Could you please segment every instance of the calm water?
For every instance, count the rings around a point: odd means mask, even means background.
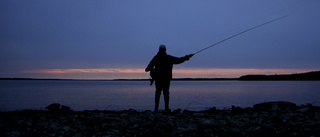
[[[42,109],[52,103],[58,103],[69,106],[74,110],[91,110],[95,109],[104,110],[119,110],[131,108],[139,110],[152,110],[154,105],[154,86],[149,86],[149,81],[52,81],[48,80],[42,81],[32,81],[24,80],[12,81],[0,80],[0,111],[5,111],[27,109]],[[214,106],[218,108],[230,107],[233,105],[243,107],[252,107],[254,104],[269,101],[289,101],[299,105],[309,103],[320,106],[320,81],[172,81],[170,92],[170,106],[172,110],[177,108],[193,110],[202,110]],[[160,109],[164,109],[164,101],[161,97],[160,105]]]

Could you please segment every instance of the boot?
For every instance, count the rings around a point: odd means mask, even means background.
[[[171,110],[169,108],[169,96],[165,96],[164,98],[165,104],[165,111],[167,112],[171,112]]]
[[[155,105],[154,112],[158,112],[159,103],[160,99],[160,95],[159,97],[155,97]]]

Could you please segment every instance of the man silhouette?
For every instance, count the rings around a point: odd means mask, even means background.
[[[162,45],[159,46],[159,52],[153,58],[150,62],[145,70],[146,72],[151,71],[152,71],[153,75],[154,75],[156,91],[155,92],[155,104],[154,111],[157,112],[158,110],[161,92],[162,90],[163,92],[165,104],[165,111],[170,112],[169,105],[169,93],[170,81],[172,78],[172,72],[173,64],[179,64],[184,62],[190,59],[193,55],[194,54],[190,54],[183,57],[176,57],[169,55],[167,55],[166,50],[166,46],[162,44]]]

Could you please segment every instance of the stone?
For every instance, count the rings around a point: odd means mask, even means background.
[[[253,108],[256,111],[266,111],[280,109],[289,109],[296,108],[297,106],[296,104],[289,102],[281,101],[277,101],[275,102],[267,102],[254,105]]]
[[[59,112],[63,111],[64,112],[68,112],[72,111],[71,107],[59,104],[60,103],[55,103],[51,104],[48,106],[44,108],[51,112]]]
[[[61,111],[65,112],[69,112],[72,111],[71,107],[63,105],[61,105]]]
[[[48,105],[50,106],[45,107],[48,111],[55,112],[61,111],[60,105],[61,106],[59,103],[54,103],[52,104]]]

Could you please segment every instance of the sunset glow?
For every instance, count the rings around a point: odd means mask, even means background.
[[[234,78],[239,77],[243,75],[256,74],[262,74],[267,75],[282,74],[302,73],[306,72],[314,70],[306,69],[247,69],[229,68],[225,69],[221,68],[180,68],[176,69],[173,69],[173,76],[176,78]],[[33,70],[23,71],[23,73],[30,73],[53,74],[79,74],[77,75],[86,74],[93,74],[91,75],[98,74],[113,75],[113,77],[116,78],[114,75],[119,76],[119,78],[144,78],[148,77],[148,73],[145,72],[144,69],[140,68],[124,69],[114,68],[110,68],[112,69],[51,69]],[[136,75],[134,76],[136,77],[132,77],[132,74]]]
[[[143,73],[144,71],[144,69],[44,69],[40,70],[36,70],[24,71],[26,73],[51,73],[55,74],[64,73]]]

